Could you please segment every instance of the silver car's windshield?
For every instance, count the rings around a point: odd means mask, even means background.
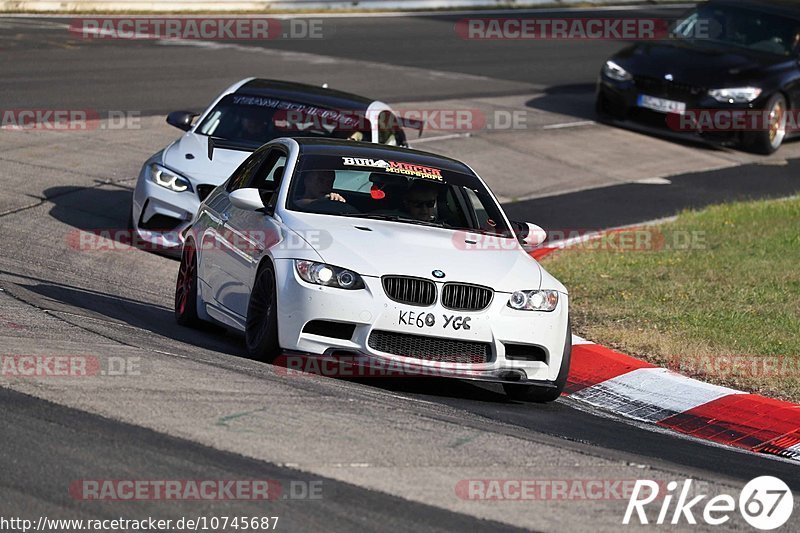
[[[329,137],[367,141],[371,141],[371,128],[368,120],[354,110],[335,110],[269,97],[238,94],[229,94],[219,102],[197,127],[196,132],[201,134],[230,140],[265,143],[279,137]]]

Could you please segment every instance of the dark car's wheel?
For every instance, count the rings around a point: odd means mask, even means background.
[[[598,91],[595,101],[595,112],[598,119],[602,121],[607,121],[613,118],[608,110],[608,104],[606,98],[602,92]]]
[[[552,402],[559,398],[565,387],[569,372],[571,356],[572,340],[571,328],[568,322],[565,344],[560,369],[553,387],[540,387],[528,385],[508,384],[504,384],[503,387],[508,397],[514,400],[527,402],[544,403]]]
[[[197,264],[196,251],[193,242],[187,241],[184,245],[181,257],[180,267],[176,283],[175,298],[175,317],[178,324],[191,327],[196,327],[202,323],[197,313]]]
[[[744,134],[743,143],[745,148],[759,154],[768,155],[773,153],[779,149],[786,136],[786,128],[788,112],[786,99],[780,94],[776,94],[771,97],[764,109],[766,112],[766,124],[760,130],[753,132],[748,132]]]
[[[273,361],[280,353],[278,338],[277,302],[275,276],[273,266],[268,263],[261,267],[256,277],[248,305],[245,335],[246,344],[249,355],[254,359],[269,362]]]

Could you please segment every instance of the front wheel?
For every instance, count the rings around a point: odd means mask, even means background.
[[[276,286],[274,268],[269,264],[265,264],[258,273],[249,299],[245,332],[245,339],[248,352],[251,358],[266,362],[271,362],[280,354],[278,335],[277,304]]]
[[[555,387],[539,387],[530,385],[516,384],[503,384],[503,388],[509,398],[518,401],[540,403],[547,403],[552,402],[559,398],[566,385],[570,366],[572,342],[571,326],[568,322],[564,349],[559,373],[554,383]]]
[[[184,245],[181,257],[180,267],[178,277],[176,282],[174,314],[177,322],[183,326],[196,327],[200,325],[201,321],[197,313],[197,264],[196,251],[192,242],[187,241]]]
[[[786,136],[787,122],[787,103],[785,98],[780,94],[776,94],[770,98],[764,109],[766,114],[766,123],[758,131],[743,133],[743,144],[746,149],[764,155],[772,154],[780,148]]]

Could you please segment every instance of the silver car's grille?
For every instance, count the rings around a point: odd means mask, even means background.
[[[383,288],[389,298],[398,302],[412,305],[423,306],[431,306],[436,300],[436,286],[432,281],[419,278],[415,278],[398,276],[384,276],[382,279]]]
[[[198,196],[201,201],[205,200],[216,187],[216,185],[202,184],[196,186]]]
[[[493,290],[482,286],[457,283],[446,283],[443,288],[442,292],[441,301],[443,306],[452,310],[467,311],[479,311],[487,308],[491,302],[493,297]]]
[[[473,342],[416,335],[377,330],[372,330],[368,340],[368,346],[374,350],[395,355],[423,360],[449,363],[472,364],[486,363],[490,357],[491,351],[489,343]]]

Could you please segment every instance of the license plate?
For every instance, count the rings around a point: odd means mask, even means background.
[[[472,317],[454,314],[412,311],[404,311],[400,310],[398,317],[398,325],[408,327],[420,329],[440,329],[456,331],[466,331],[471,329],[471,323]]]
[[[664,113],[684,113],[686,109],[686,103],[660,98],[642,94],[638,96],[637,105],[641,107]]]

